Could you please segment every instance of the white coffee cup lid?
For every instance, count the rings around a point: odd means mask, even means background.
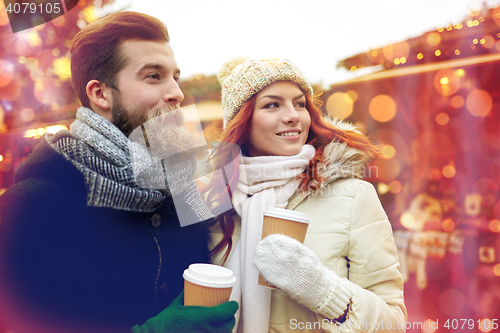
[[[227,268],[221,266],[209,264],[191,264],[188,269],[185,270],[183,274],[183,278],[191,283],[207,287],[216,288],[227,288],[231,287],[235,284],[236,280],[231,270]]]
[[[309,223],[308,214],[304,212],[302,212],[286,209],[274,207],[271,207],[264,211],[264,216],[268,216],[278,218],[296,221],[296,222]]]

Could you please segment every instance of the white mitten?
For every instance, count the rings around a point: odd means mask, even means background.
[[[258,243],[256,250],[254,263],[261,274],[268,282],[286,292],[292,299],[329,319],[336,319],[342,316],[346,310],[351,297],[348,280],[340,278],[337,274],[324,266],[314,252],[296,240],[283,235],[270,235]]]

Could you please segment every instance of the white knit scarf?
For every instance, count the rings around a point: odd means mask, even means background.
[[[300,182],[296,177],[304,172],[310,160],[315,155],[315,148],[310,145],[304,145],[300,153],[292,156],[276,156],[242,157],[240,163],[240,175],[238,184],[232,199],[233,205],[236,211],[241,217],[241,236],[229,261],[228,266],[234,273],[238,281],[232,292],[231,299],[236,301],[241,305],[236,317],[238,325],[234,330],[240,332],[267,333],[269,327],[271,290],[258,284],[258,271],[253,264],[255,248],[262,236],[263,212],[270,207],[286,208],[289,199],[296,191]]]

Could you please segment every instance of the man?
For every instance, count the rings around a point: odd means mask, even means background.
[[[183,122],[175,108],[184,98],[177,84],[180,73],[171,48],[166,27],[155,18],[134,12],[119,12],[105,17],[89,25],[76,35],[71,44],[73,85],[82,104],[71,130],[44,136],[40,144],[16,172],[14,185],[0,197],[0,317],[12,331],[23,333],[59,332],[229,332],[233,327],[237,303],[231,302],[208,308],[183,306],[183,271],[193,262],[208,262],[206,243],[206,221],[181,228],[178,213],[200,217],[207,216],[198,202],[186,202],[182,212],[176,210],[168,187],[139,186],[159,172],[147,168],[148,150],[126,137],[159,114],[165,116],[167,126],[173,127]],[[166,140],[163,148],[178,152],[184,148],[168,147],[177,144],[181,147],[193,138],[182,136],[173,128],[157,135],[156,140]],[[185,174],[167,174],[166,178],[189,178],[189,168],[184,168]]]

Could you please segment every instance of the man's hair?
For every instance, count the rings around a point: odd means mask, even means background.
[[[90,102],[86,92],[87,83],[94,79],[116,89],[116,77],[118,72],[126,66],[129,60],[124,55],[121,50],[122,43],[128,40],[142,40],[162,42],[169,42],[168,29],[159,19],[141,13],[124,11],[110,14],[90,24],[76,34],[72,41],[70,49],[71,55],[71,70],[73,86],[83,106],[90,108]]]

